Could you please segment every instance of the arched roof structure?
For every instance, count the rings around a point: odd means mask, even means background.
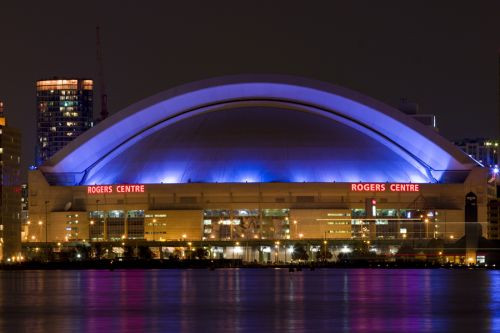
[[[459,182],[478,164],[437,133],[397,110],[363,95],[331,84],[296,77],[251,75],[224,77],[195,82],[162,92],[132,105],[106,119],[71,142],[40,168],[52,184],[71,185],[129,183],[240,182],[359,182]]]

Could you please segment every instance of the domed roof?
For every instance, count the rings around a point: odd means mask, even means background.
[[[61,184],[171,183],[204,182],[427,182],[437,182],[448,174],[457,174],[462,178],[476,163],[434,132],[398,111],[358,94],[326,84],[296,78],[251,76],[222,78],[195,83],[162,93],[132,106],[107,119],[72,142],[40,168],[52,183]]]
[[[125,150],[108,162],[106,166],[95,172],[86,179],[86,184],[143,183],[233,182],[330,182],[334,181],[425,182],[430,181],[408,162],[385,146],[366,135],[343,124],[324,117],[299,111],[270,108],[240,108],[202,114],[180,121],[145,138]]]

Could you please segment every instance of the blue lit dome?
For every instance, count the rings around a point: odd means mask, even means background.
[[[406,182],[422,183],[456,180],[465,176],[476,163],[436,133],[396,110],[369,98],[344,89],[319,82],[287,77],[239,76],[197,82],[161,93],[131,106],[107,119],[72,142],[40,168],[51,183],[66,185],[111,184],[124,183],[177,183],[200,182],[209,183],[254,182]]]
[[[267,108],[240,108],[203,114],[176,123],[143,139],[117,156],[85,181],[90,184],[143,183],[230,182],[298,182],[367,181],[392,182],[429,181],[416,168],[385,146],[366,135],[342,124],[320,116],[298,111]]]

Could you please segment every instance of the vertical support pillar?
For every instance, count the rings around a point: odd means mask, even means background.
[[[481,227],[478,222],[477,201],[477,196],[472,192],[466,193],[465,202],[465,230],[466,250],[465,248],[466,262],[468,264],[475,264],[477,257],[477,251],[479,240],[481,233]]]

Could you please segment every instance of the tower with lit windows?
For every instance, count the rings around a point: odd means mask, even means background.
[[[3,104],[0,100],[0,258],[4,261],[20,260],[21,240],[21,202],[20,179],[21,132],[18,129],[7,126],[7,122],[3,112]]]
[[[37,102],[37,128],[36,165],[40,165],[71,141],[86,130],[92,127],[93,123],[93,81],[88,79],[58,78],[46,80],[40,80],[36,82]]]

